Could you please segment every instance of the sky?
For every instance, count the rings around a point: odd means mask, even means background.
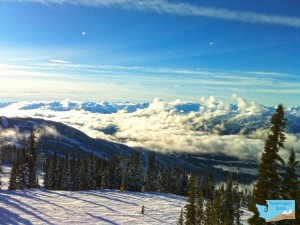
[[[148,1],[112,0],[0,0],[0,101],[42,101],[59,100],[67,98],[83,101],[121,101],[150,102],[157,97],[171,102],[177,99],[196,101],[203,97],[213,96],[221,100],[230,101],[232,94],[269,106],[273,106],[282,103],[300,107],[300,2],[296,0],[265,0],[241,1],[223,0],[174,1],[158,0]]]

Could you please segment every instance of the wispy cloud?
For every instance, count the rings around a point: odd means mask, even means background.
[[[281,74],[268,72],[242,71],[205,70],[197,69],[182,69],[170,68],[114,66],[105,65],[101,66],[66,63],[59,63],[63,60],[48,60],[44,63],[32,63],[26,64],[17,62],[14,64],[0,64],[0,76],[2,83],[6,83],[0,89],[0,99],[5,101],[26,100],[53,100],[65,98],[69,98],[86,101],[100,99],[110,101],[150,101],[156,97],[160,97],[168,101],[178,99],[197,101],[200,96],[205,96],[214,95],[224,100],[233,93],[237,93],[241,94],[252,93],[252,99],[268,105],[278,103],[276,98],[287,99],[287,104],[294,104],[293,101],[298,101],[299,89],[299,76],[292,74]],[[272,97],[275,93],[277,97]],[[261,97],[263,92],[264,98]],[[268,100],[264,99],[269,96]]]
[[[82,5],[95,7],[110,6],[118,6],[130,10],[130,9],[142,11],[147,11],[165,14],[169,14],[183,16],[209,17],[214,18],[247,22],[280,25],[294,27],[300,27],[300,17],[294,17],[278,15],[259,13],[217,8],[203,7],[197,5],[186,3],[175,2],[171,2],[164,0],[159,0],[147,1],[143,0],[139,1],[131,0],[79,0],[75,1],[71,0],[9,0],[10,3],[11,1],[20,2],[33,2],[45,4],[65,4]],[[0,0],[0,2],[7,1],[7,0]]]
[[[69,64],[70,62],[62,60],[59,60],[53,59],[48,61],[52,63],[65,64]]]

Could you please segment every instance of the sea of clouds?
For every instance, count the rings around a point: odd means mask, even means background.
[[[233,94],[234,105],[225,102],[216,100],[212,97],[200,99],[199,103],[195,103],[177,100],[172,102],[166,102],[157,98],[150,104],[121,103],[131,105],[131,110],[125,110],[129,108],[122,107],[111,112],[101,113],[86,109],[82,107],[83,103],[66,100],[57,104],[63,106],[54,110],[45,103],[29,102],[20,102],[4,104],[0,107],[0,116],[13,117],[29,117],[46,119],[64,123],[78,129],[93,138],[99,138],[122,143],[132,147],[142,147],[153,150],[163,152],[208,153],[213,153],[224,154],[237,157],[243,160],[256,160],[260,157],[263,146],[268,133],[268,119],[274,112],[274,108],[270,107],[266,107],[254,102],[249,102]],[[286,133],[287,139],[285,145],[286,149],[281,151],[281,154],[284,159],[288,158],[290,148],[294,147],[296,151],[300,151],[300,133]],[[0,141],[14,135],[17,139],[20,134],[16,131],[10,130],[2,131]],[[299,121],[300,115],[299,110],[291,109],[286,109],[287,115],[291,115]],[[46,128],[47,132],[53,135],[57,135],[54,128]],[[97,107],[103,105],[108,106],[108,103],[98,103]],[[110,106],[116,108],[117,102]],[[134,105],[138,105],[133,111],[132,108]],[[38,135],[43,135],[40,130]]]

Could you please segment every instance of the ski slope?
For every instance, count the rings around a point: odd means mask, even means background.
[[[27,225],[44,224],[83,224],[140,225],[177,224],[181,208],[186,205],[186,197],[178,196],[170,194],[156,193],[121,192],[117,190],[106,190],[84,191],[73,192],[69,191],[52,191],[43,189],[23,190],[13,191],[7,190],[10,167],[5,166],[4,169],[5,174],[2,178],[3,186],[0,192],[0,225],[17,224]],[[243,209],[244,213],[242,220],[243,224],[247,224],[246,221],[251,215],[251,213]],[[145,208],[145,213],[141,214],[141,208],[143,204]]]
[[[153,193],[145,193],[123,192],[111,190],[70,192],[62,191],[34,190],[12,191],[2,190],[0,193],[0,224],[126,224],[130,225],[137,224],[176,224],[179,216],[180,210],[185,204],[185,198],[173,195]],[[141,208],[143,204],[145,207],[145,214],[141,214]]]

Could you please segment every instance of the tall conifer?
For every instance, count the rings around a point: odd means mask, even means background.
[[[188,204],[185,206],[186,210],[185,214],[186,218],[186,225],[195,225],[196,223],[196,194],[197,178],[195,174],[192,174],[190,180],[188,194]]]
[[[276,112],[272,116],[270,120],[271,127],[265,143],[259,167],[258,179],[254,188],[252,201],[249,208],[254,214],[248,221],[251,225],[264,225],[266,224],[265,220],[259,217],[258,211],[255,204],[266,205],[266,200],[282,199],[283,187],[283,183],[278,171],[284,163],[283,159],[278,155],[279,150],[284,147],[284,142],[286,138],[283,132],[286,126],[287,120],[285,117],[283,106],[281,104],[276,108]]]

